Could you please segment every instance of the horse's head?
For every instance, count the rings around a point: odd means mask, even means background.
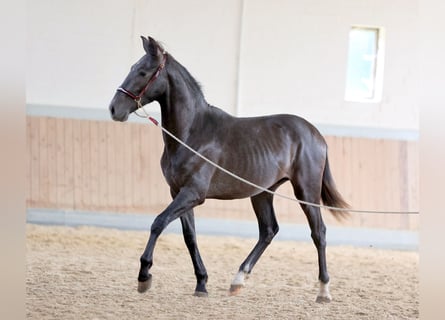
[[[132,66],[130,71],[120,87],[119,87],[110,104],[109,108],[112,119],[118,121],[126,121],[129,115],[140,107],[153,101],[162,93],[163,81],[159,79],[166,62],[166,54],[155,40],[150,37],[146,38],[141,36],[144,49],[146,53],[141,59]]]

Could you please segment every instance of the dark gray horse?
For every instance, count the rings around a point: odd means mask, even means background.
[[[286,181],[290,181],[298,199],[314,203],[322,202],[327,205],[346,208],[347,204],[336,189],[329,167],[325,140],[313,125],[301,118],[293,115],[280,115],[246,118],[237,118],[207,103],[199,85],[186,69],[169,54],[152,38],[141,37],[146,54],[135,64],[111,101],[109,108],[113,120],[126,121],[129,115],[140,107],[153,101],[159,101],[162,117],[162,126],[193,148],[223,167],[258,185],[273,191]],[[161,167],[173,199],[169,206],[154,219],[147,245],[140,259],[140,264],[138,292],[144,292],[150,288],[152,276],[149,272],[153,262],[153,253],[157,239],[170,222],[180,217],[185,242],[191,256],[197,280],[195,295],[206,296],[207,273],[199,252],[196,239],[193,208],[203,203],[206,198],[223,199],[236,199],[250,197],[258,222],[260,239],[242,264],[231,285],[230,292],[235,295],[244,284],[244,280],[279,230],[273,207],[273,195],[234,179],[197,156],[164,133],[163,138],[165,145],[161,161]],[[325,253],[326,243],[325,238],[326,228],[319,208],[301,204],[311,229],[311,236],[318,252],[320,289],[317,302],[327,302],[331,300],[328,287],[329,281]],[[336,210],[331,212],[338,217],[342,214]]]

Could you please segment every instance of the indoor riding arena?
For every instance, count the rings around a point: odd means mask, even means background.
[[[419,73],[416,63],[419,53],[413,36],[418,33],[418,0],[269,1],[240,0],[218,1],[120,1],[58,2],[44,0],[28,2],[27,73],[27,133],[26,316],[30,319],[419,319],[419,200],[417,80]],[[325,192],[329,168],[340,196],[349,204],[349,213],[315,206],[332,202]],[[164,129],[169,128],[186,143],[195,135],[191,148],[214,160],[229,171],[238,162],[240,170],[232,173],[246,178],[246,183],[217,168],[173,139]],[[289,138],[287,124],[297,118],[286,115],[295,115],[307,121],[292,139],[272,139],[277,133]],[[317,189],[316,203],[297,203],[294,195],[306,196]],[[323,155],[315,152],[316,127],[328,145],[320,144]],[[301,183],[306,173],[316,166],[324,174]],[[286,165],[287,157],[271,151],[279,150],[287,155],[308,155]],[[273,197],[273,209],[258,206]],[[126,104],[130,107],[122,119],[117,114]],[[266,135],[260,135],[273,120],[274,128]],[[229,125],[225,123],[252,123],[256,125]],[[246,122],[261,115],[259,122]],[[268,154],[270,162],[261,162]]]

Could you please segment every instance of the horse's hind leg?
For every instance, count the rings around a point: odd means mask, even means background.
[[[317,302],[331,302],[331,297],[329,291],[329,277],[327,269],[326,254],[326,227],[321,216],[320,208],[301,204],[301,206],[306,216],[310,226],[312,239],[317,250],[318,256],[320,290],[316,299]],[[294,187],[295,194],[298,199],[309,202],[318,204],[320,202],[321,184],[319,187],[314,185],[313,181],[317,181],[316,176],[311,177],[307,176],[306,177],[300,176],[298,181],[293,180],[292,183]]]
[[[207,272],[201,257],[198,249],[195,230],[194,216],[193,209],[188,212],[180,217],[183,231],[183,237],[191,257],[193,264],[197,281],[197,283],[194,295],[201,297],[206,297],[208,294],[206,289],[206,285],[208,277]]]
[[[269,244],[270,244],[273,238],[277,233],[279,229],[272,204],[273,196],[268,193],[264,192],[251,198],[251,201],[258,221],[259,229],[259,239],[257,243],[246,259],[241,265],[237,274],[231,284],[230,291],[232,295],[237,294],[244,285],[244,279],[249,274],[256,263]]]

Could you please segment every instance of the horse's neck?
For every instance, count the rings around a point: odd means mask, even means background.
[[[167,88],[163,96],[159,101],[161,106],[162,126],[171,132],[180,139],[186,141],[195,118],[200,113],[208,109],[208,105],[203,96],[201,91],[197,92],[196,88],[191,85],[190,80],[194,79],[186,79],[184,73],[174,69],[172,70],[168,70],[168,83]],[[171,139],[164,135],[164,141],[166,145]],[[175,61],[176,66],[177,68],[179,64]]]

